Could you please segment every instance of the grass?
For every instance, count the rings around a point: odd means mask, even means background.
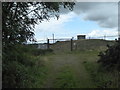
[[[92,80],[97,88],[117,88],[118,86],[118,77],[119,77],[117,73],[119,73],[117,71],[111,72],[107,72],[109,71],[104,70],[104,68],[100,66],[101,65],[97,63],[97,61],[99,57],[97,56],[98,54],[98,52],[94,51],[91,52],[87,51],[86,56],[84,52],[84,54],[87,58],[83,59],[86,61],[83,61],[83,64],[90,76]]]
[[[95,87],[94,83],[91,80],[90,76],[84,67],[82,62],[83,62],[82,60],[84,60],[84,56],[80,59],[79,56],[79,52],[78,54],[72,53],[66,53],[62,54],[57,54],[49,56],[45,56],[46,59],[47,57],[47,64],[49,71],[48,69],[47,80],[44,82],[47,83],[43,86],[41,87],[45,88],[43,87],[52,88],[84,88],[88,87],[86,88],[91,88]],[[85,55],[85,51],[84,54],[82,54]]]
[[[36,81],[33,87],[52,88],[115,88],[119,86],[117,82],[118,82],[118,79],[119,75],[116,71],[112,72],[108,72],[104,70],[100,66],[97,62],[98,58],[99,60],[98,54],[101,50],[102,51],[106,50],[106,46],[107,44],[111,44],[111,46],[114,42],[113,41],[97,40],[80,40],[76,41],[77,45],[78,45],[77,50],[75,50],[71,52],[68,50],[67,49],[69,48],[69,44],[68,40],[67,43],[63,42],[62,44],[62,41],[59,48],[59,42],[54,45],[55,48],[53,49],[55,50],[54,54],[47,55],[43,56],[42,60],[45,60],[46,63],[44,63],[45,67],[37,70],[40,71],[36,76],[35,75]],[[41,64],[41,61],[37,62],[39,63],[40,62]],[[58,53],[57,51],[58,49]]]
[[[55,52],[53,53],[48,53],[42,54],[43,52],[39,52],[39,50],[37,55],[34,55],[33,53],[34,47],[33,49],[23,48],[24,52],[22,55],[25,56],[20,59],[18,56],[18,59],[22,60],[21,64],[20,65],[17,61],[16,65],[13,63],[9,63],[13,70],[15,69],[14,66],[18,68],[19,69],[15,71],[23,78],[23,83],[22,82],[20,83],[27,85],[24,87],[33,88],[105,88],[107,87],[114,88],[119,86],[117,82],[119,76],[118,72],[114,71],[113,73],[111,72],[104,71],[97,62],[98,58],[99,60],[98,54],[99,52],[104,50],[106,49],[106,45],[109,43],[113,44],[113,42],[106,41],[102,40],[79,40],[77,41],[73,41],[78,44],[77,50],[70,51],[69,46],[68,46],[70,42],[69,41],[65,42],[59,42],[55,44],[54,45],[54,49],[52,45],[51,48],[53,48]],[[6,79],[5,79],[6,81],[8,80]],[[21,76],[23,75],[24,77]],[[20,69],[20,73],[19,71]]]
[[[31,69],[29,69],[30,74],[30,78],[32,78],[32,83],[30,84],[29,82],[30,85],[27,87],[32,88],[42,88],[40,87],[44,84],[43,81],[45,80],[47,73],[46,75],[47,69],[47,68],[43,66],[41,67],[34,67]]]
[[[118,71],[109,72],[105,70],[104,69],[104,68],[100,66],[101,65],[97,63],[98,58],[99,59],[98,55],[99,51],[97,50],[91,50],[93,51],[89,50],[77,51],[79,50],[71,52],[70,53],[70,54],[74,54],[78,56],[79,56],[80,60],[80,64],[81,62],[82,64],[85,68],[88,74],[89,75],[85,77],[90,77],[95,86],[91,86],[91,87],[100,88],[115,88],[119,87],[119,83],[118,78],[119,80],[119,75]],[[89,80],[84,81],[87,83],[88,81]],[[82,67],[81,70],[82,72]],[[84,75],[84,72],[83,73]]]
[[[86,62],[88,63],[84,63],[86,69],[90,75],[92,79],[92,80],[98,88],[117,88],[118,86],[118,81],[117,81],[119,76],[117,75],[116,77],[117,72],[116,71],[112,72],[108,72],[104,70],[99,70],[103,68],[102,67],[100,68],[99,64],[98,64],[91,62]]]
[[[59,88],[75,88],[77,84],[74,72],[71,67],[67,66],[63,66],[65,67],[62,67],[60,71],[57,75],[56,79],[54,83],[55,83],[54,87]]]

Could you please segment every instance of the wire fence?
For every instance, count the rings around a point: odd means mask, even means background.
[[[49,39],[49,43],[51,44],[55,43],[59,41],[70,41],[71,39],[75,40],[79,40],[78,39],[77,37],[73,37],[69,38],[71,37],[65,37],[67,38],[46,38],[46,41],[45,39],[43,40],[38,40],[35,42],[30,42],[27,44],[39,44],[48,43],[47,39],[48,40]],[[118,41],[119,35],[113,35],[115,36],[110,35],[112,36],[102,35],[104,36],[86,36],[85,39],[98,39],[109,40],[113,40],[117,39]]]
[[[109,40],[113,40],[118,39],[118,35],[110,36],[105,35],[101,36],[97,36],[99,37],[95,36],[87,36],[87,39],[100,39]]]
[[[72,37],[70,38],[54,38],[50,39],[52,38],[48,38],[45,40],[40,40],[36,42],[32,42],[31,44],[37,44],[38,45],[38,49],[48,49],[52,47],[50,46],[55,46],[53,45],[57,42],[63,43],[61,44],[66,44],[68,47],[65,48],[68,48],[69,46],[70,49],[68,49],[72,51],[75,45],[73,44],[75,44],[74,41],[79,39],[77,38]],[[105,36],[93,37],[87,36],[83,39],[96,39],[109,40],[113,40],[117,39],[118,41],[118,36],[117,35],[113,36],[109,36],[103,35]],[[62,48],[60,45],[57,47],[59,50],[60,46]],[[60,42],[61,41],[63,42]],[[64,43],[64,41],[65,41],[65,42]]]
[[[105,35],[101,36],[86,36],[85,40],[86,39],[98,39],[109,40],[113,40],[118,39],[118,35],[110,36]],[[70,41],[71,39],[76,40],[78,40],[77,37],[72,37],[70,38],[54,38],[56,39],[49,38],[49,43],[52,43],[50,44],[55,43],[58,41]],[[47,39],[45,40],[39,40],[36,42],[31,42],[34,43],[47,43]]]

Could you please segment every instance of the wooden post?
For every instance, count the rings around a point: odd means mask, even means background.
[[[71,51],[73,51],[73,40],[71,38]]]
[[[47,49],[49,49],[49,39],[47,39]]]

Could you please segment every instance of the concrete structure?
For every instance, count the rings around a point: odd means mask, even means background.
[[[86,35],[77,35],[77,39],[79,40],[80,39],[86,39]]]
[[[47,44],[38,44],[38,49],[47,49]]]

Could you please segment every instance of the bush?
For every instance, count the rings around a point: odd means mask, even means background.
[[[120,39],[117,41],[116,41],[115,45],[111,46],[107,45],[108,49],[104,52],[100,52],[99,54],[100,58],[98,61],[98,63],[102,63],[100,64],[108,70],[118,69],[116,70],[120,71]]]
[[[13,88],[26,87],[25,84],[26,86],[27,80],[30,80],[28,79],[27,68],[25,66],[20,63],[16,61],[11,61],[10,63],[10,60],[7,64],[3,64],[3,81],[2,82],[3,88]]]
[[[3,77],[2,80],[2,84],[3,88],[16,88],[23,87],[27,87],[27,82],[31,79],[28,79],[28,75],[29,76],[27,68],[32,66],[34,65],[34,61],[32,60],[31,56],[28,56],[27,53],[23,52],[23,46],[21,45],[14,45],[16,46],[11,46],[7,47],[9,46],[3,48],[3,51],[2,56],[3,54],[2,61],[3,59],[2,64],[3,62],[2,67],[2,73]]]
[[[52,50],[44,50],[46,51],[35,49],[34,47],[23,45],[14,45],[16,46],[3,47],[2,60],[3,60],[2,63],[3,63],[2,72],[3,77],[2,80],[2,84],[3,88],[19,88],[23,87],[21,88],[30,87],[34,82],[35,84],[35,78],[34,78],[38,72],[37,71],[33,73],[31,73],[31,70],[39,70],[39,68],[43,67],[42,62],[37,58],[39,57],[34,56],[34,53],[37,53],[37,55],[45,53],[43,54],[46,54],[48,52],[52,52]],[[36,65],[37,59],[42,64],[38,64],[41,66]]]

